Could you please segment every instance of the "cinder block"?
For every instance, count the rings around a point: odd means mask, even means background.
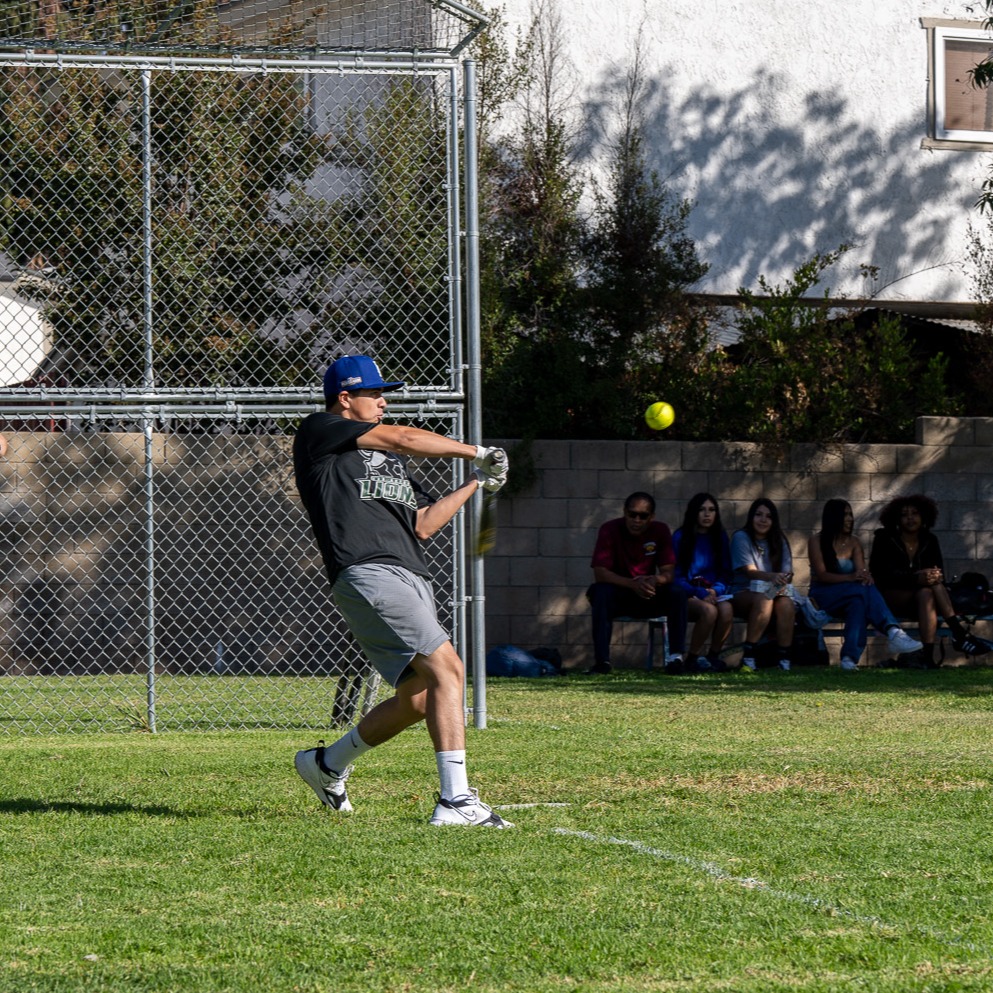
[[[993,446],[993,418],[985,417],[973,418],[975,437],[975,445],[980,446],[989,447]]]
[[[975,548],[974,533],[970,532],[943,531],[937,534],[941,547],[943,557],[946,561],[946,570],[948,567],[948,560],[967,560],[971,558]]]
[[[976,477],[970,474],[932,473],[923,478],[922,485],[918,491],[930,497],[941,505],[946,502],[953,501],[974,502],[976,498]]]
[[[782,527],[789,532],[803,536],[804,543],[811,532],[819,529],[823,505],[823,501],[785,501],[777,504],[777,508],[780,513],[780,522]]]
[[[736,442],[723,444],[722,462],[729,468],[747,472],[764,472],[789,471],[791,464],[791,446],[772,444],[764,444]]]
[[[982,531],[989,530],[991,526],[990,513],[988,508],[972,502],[962,503],[953,503],[949,502],[942,505],[939,509],[938,529],[945,531]]]
[[[513,585],[496,589],[486,589],[486,601],[488,608],[492,608],[497,614],[518,615],[523,614],[534,615],[536,611],[536,606],[539,602],[539,588],[532,585],[526,585],[522,584],[518,586]]]
[[[578,612],[567,619],[564,637],[567,643],[577,646],[580,651],[592,657],[592,633],[590,612],[588,604],[584,612]]]
[[[975,476],[976,492],[977,501],[980,505],[993,503],[993,474],[980,473]],[[991,520],[989,526],[993,526],[993,511],[991,511]]]
[[[949,445],[960,444],[971,445],[975,444],[975,434],[973,418],[964,418],[927,416],[916,418],[915,433],[917,443],[921,445]]]
[[[572,458],[573,443],[565,441],[542,440],[533,442],[531,446],[531,455],[538,473],[556,469],[573,469]],[[526,453],[522,452],[520,458],[526,458]],[[510,456],[514,458],[514,452]]]
[[[498,503],[501,524],[505,521],[514,526],[549,527],[559,527],[568,526],[568,513],[570,501],[559,499],[536,498],[527,496],[510,499],[501,499]]]
[[[843,447],[844,459],[844,471],[854,473],[892,473],[897,471],[895,447],[891,445],[867,444],[863,445],[847,445]]]
[[[509,642],[510,616],[494,614],[487,610],[485,619],[486,631],[486,642],[488,647]]]
[[[716,466],[727,465],[729,461],[727,450],[728,446],[720,442],[698,442],[684,445],[682,451],[682,469],[687,470],[709,471]]]
[[[577,542],[585,539],[585,535],[569,528],[561,527],[549,528],[537,528],[539,556],[560,560],[573,554],[577,546]],[[536,568],[539,563],[534,561],[530,566]]]
[[[923,478],[917,475],[908,477],[900,474],[891,474],[879,473],[870,477],[870,487],[872,502],[878,505],[881,511],[883,505],[892,499],[915,493],[922,492]]]
[[[678,505],[680,520],[686,504],[693,495],[700,492],[711,492],[711,473],[700,471],[675,471],[665,470],[654,473],[654,494],[657,501],[666,501]]]
[[[763,475],[757,473],[718,469],[708,473],[710,485],[710,491],[718,498],[723,509],[724,503],[734,501],[740,503],[750,504],[754,499],[764,495],[765,481]]]
[[[602,471],[598,473],[598,478],[595,490],[590,491],[596,493],[602,498],[616,500],[618,508],[617,515],[619,516],[623,508],[623,502],[632,492],[643,491],[654,494],[655,488],[655,479],[653,474],[649,472],[631,473],[622,473]]]
[[[768,472],[762,474],[763,482],[763,495],[776,502],[790,500],[807,500],[816,499],[818,495],[816,478],[812,475],[788,472]]]
[[[681,526],[685,511],[686,505],[686,501],[666,500],[657,502],[655,519],[668,525],[671,532],[675,532],[676,529]]]
[[[683,468],[683,443],[676,441],[659,441],[655,442],[629,442],[625,444],[626,462],[628,470],[638,473],[648,471],[671,470],[679,470]]]
[[[990,562],[993,561],[993,530],[988,531],[974,532],[974,555],[977,566],[981,564],[985,567],[978,569],[986,574],[993,582],[993,574],[986,572]]]
[[[583,592],[576,588],[563,585],[542,586],[540,597],[542,606],[541,612],[543,616],[572,616],[578,613],[584,615],[589,612],[589,605]]]
[[[846,472],[830,472],[815,476],[817,497],[822,502],[834,498],[843,499],[851,503],[871,500],[871,493],[870,476],[864,473]]]
[[[925,452],[935,451],[939,453],[928,468],[929,472],[960,473],[977,473],[990,466],[993,453],[989,449],[976,446],[957,445],[938,449],[921,449]],[[906,471],[916,471],[916,467],[912,467]],[[898,467],[899,471],[904,471],[902,467]]]
[[[510,618],[509,643],[519,646],[528,650],[540,646],[557,647],[564,641],[563,636],[565,632],[565,618],[547,619],[536,618],[532,615],[517,615]]]
[[[539,530],[535,528],[501,527],[497,530],[495,551],[504,556],[525,557],[532,557],[538,555],[538,546]]]
[[[835,445],[796,444],[791,446],[789,468],[793,471],[803,473],[835,473],[844,471],[844,445]]]
[[[565,578],[568,585],[576,587],[584,592],[593,581],[593,574],[590,562],[593,550],[593,545],[591,541],[586,555],[582,557],[572,557],[566,561]]]
[[[581,530],[592,532],[594,536],[599,527],[607,521],[620,517],[623,512],[623,499],[584,499],[569,500],[569,509],[568,526]]]
[[[535,558],[523,559],[514,559],[511,568],[509,585],[514,585],[518,582],[524,582],[542,587],[560,585],[564,583],[567,570],[567,556],[557,555],[543,555]],[[538,542],[544,540],[543,535]]]
[[[594,497],[601,495],[598,487],[600,475],[598,471],[593,469],[579,470],[555,469],[541,472],[541,496],[552,499],[573,497],[578,493],[584,493]]]
[[[936,470],[940,465],[948,450],[945,446],[894,445],[897,462],[896,472],[905,475],[919,475]]]
[[[628,468],[626,460],[626,445],[620,442],[608,441],[577,441],[572,443],[571,469],[592,469],[610,472],[624,471]]]
[[[497,588],[509,585],[510,568],[518,561],[515,557],[496,554],[496,549],[484,558],[484,574],[487,591],[491,588]]]

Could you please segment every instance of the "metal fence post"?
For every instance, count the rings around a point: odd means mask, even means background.
[[[480,297],[478,202],[478,172],[476,134],[476,64],[473,59],[464,62],[465,202],[466,306],[466,323],[468,370],[467,404],[470,442],[482,441]],[[485,616],[485,572],[481,556],[472,556],[472,643],[473,705],[474,726],[480,729],[486,729]],[[479,533],[482,493],[473,502],[473,540]]]

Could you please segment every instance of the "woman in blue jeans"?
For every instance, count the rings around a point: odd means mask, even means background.
[[[844,621],[844,635],[841,656],[841,669],[855,672],[866,645],[869,624],[888,638],[890,650],[897,654],[919,651],[923,646],[903,631],[875,585],[867,568],[862,543],[853,533],[854,517],[850,504],[840,499],[829,499],[823,508],[821,531],[810,538],[808,547],[811,576],[810,595],[823,610]]]

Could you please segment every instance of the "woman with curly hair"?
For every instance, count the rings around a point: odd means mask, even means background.
[[[939,514],[936,503],[926,495],[915,494],[890,500],[880,515],[881,528],[876,531],[870,557],[869,569],[885,600],[895,615],[918,620],[925,661],[927,667],[933,667],[938,617],[942,617],[952,634],[952,644],[957,651],[974,656],[989,653],[993,645],[970,634],[964,626],[964,619],[956,614],[944,581],[943,558],[938,538],[931,532]]]
[[[873,578],[866,565],[862,543],[854,533],[854,516],[850,504],[845,500],[834,498],[827,501],[823,507],[821,530],[810,538],[808,548],[811,576],[810,596],[831,615],[844,620],[844,632],[840,665],[844,671],[857,671],[859,660],[865,648],[869,623],[889,639],[890,650],[899,655],[922,650],[922,645],[904,632],[873,582]]]

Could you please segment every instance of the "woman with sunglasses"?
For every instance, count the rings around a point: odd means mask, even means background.
[[[795,608],[791,583],[793,575],[791,550],[781,527],[777,508],[769,498],[760,497],[751,504],[743,528],[735,532],[731,541],[731,556],[733,572],[732,589],[734,614],[746,621],[746,633],[740,672],[754,672],[756,668],[756,644],[769,626],[773,625],[778,651],[778,666],[784,671],[790,671],[795,617]]]
[[[733,613],[729,590],[731,581],[731,560],[729,539],[722,524],[717,500],[709,492],[695,494],[689,501],[682,525],[673,536],[676,557],[674,583],[686,592],[688,617],[694,624],[685,665],[687,671],[726,671],[726,666],[721,659],[721,651],[732,629]],[[700,653],[709,640],[710,648],[706,656],[701,658]]]

